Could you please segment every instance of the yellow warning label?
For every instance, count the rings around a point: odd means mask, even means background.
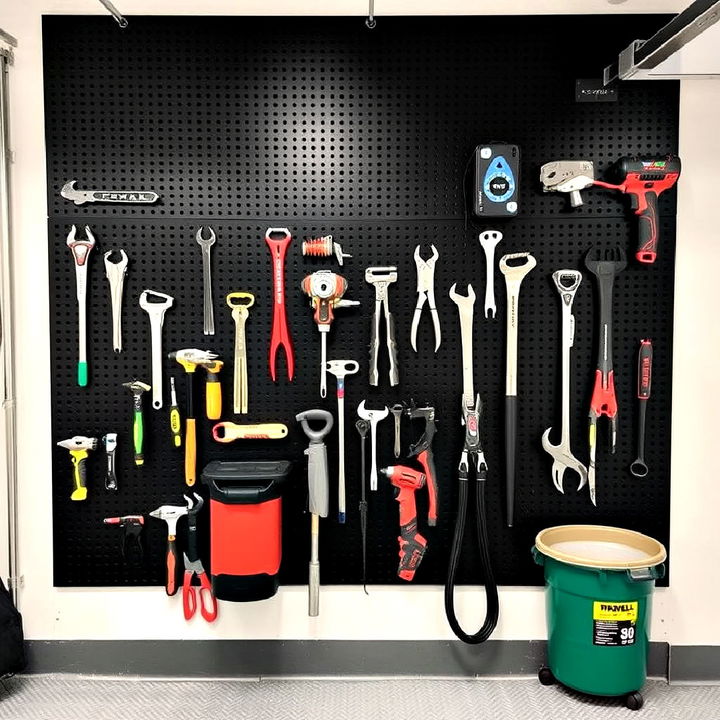
[[[638,601],[628,602],[618,602],[594,601],[593,606],[593,620],[616,621],[629,621],[636,622],[638,614]]]

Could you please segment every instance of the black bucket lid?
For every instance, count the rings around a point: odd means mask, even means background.
[[[293,464],[287,460],[273,460],[271,461],[213,461],[204,468],[201,475],[201,481],[208,486],[211,499],[227,504],[257,504],[280,497]]]

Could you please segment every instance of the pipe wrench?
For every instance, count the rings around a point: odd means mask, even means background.
[[[139,305],[148,315],[150,320],[152,353],[152,404],[154,409],[159,409],[163,407],[162,364],[163,360],[162,349],[162,329],[165,312],[173,305],[174,298],[168,294],[150,290],[145,290],[140,294]]]
[[[121,326],[122,302],[124,279],[127,271],[128,259],[126,252],[121,248],[118,252],[122,258],[117,262],[112,261],[110,257],[114,254],[113,250],[109,251],[104,254],[104,260],[106,277],[110,285],[110,291],[112,311],[113,333],[113,346],[114,352],[119,353],[122,351],[122,335]]]
[[[87,289],[87,261],[90,254],[95,245],[95,238],[89,227],[85,225],[86,240],[76,240],[76,226],[72,225],[67,237],[66,243],[73,255],[75,265],[76,283],[76,294],[78,305],[78,329],[79,333],[78,374],[78,386],[85,387],[88,383],[87,338],[87,309],[86,305]]]

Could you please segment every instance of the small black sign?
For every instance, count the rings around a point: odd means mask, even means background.
[[[618,99],[618,91],[617,87],[611,86],[604,86],[602,80],[598,79],[577,79],[575,87],[575,96],[576,102],[616,102]]]

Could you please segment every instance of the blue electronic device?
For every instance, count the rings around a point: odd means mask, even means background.
[[[504,143],[489,143],[476,147],[475,154],[474,189],[473,208],[474,215],[479,218],[490,217],[512,217],[518,214],[518,193],[520,152],[518,146]]]

